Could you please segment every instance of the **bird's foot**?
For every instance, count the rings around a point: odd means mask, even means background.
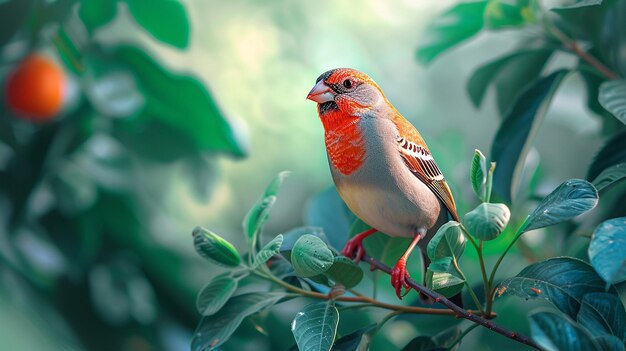
[[[345,245],[341,252],[342,255],[347,257],[351,259],[356,263],[360,262],[362,258],[363,258],[365,254],[365,250],[363,246],[363,239],[365,238],[358,235],[348,241]],[[356,255],[354,254],[356,249]]]
[[[397,297],[401,300],[412,288],[408,285],[407,278],[411,278],[406,268],[406,260],[399,259],[396,264],[392,270],[391,277],[391,284],[395,289]],[[402,294],[402,287],[406,288],[404,294]]]

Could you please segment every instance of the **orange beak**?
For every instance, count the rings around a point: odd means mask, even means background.
[[[311,90],[307,95],[307,99],[311,100],[320,104],[325,102],[334,101],[335,94],[330,88],[329,86],[325,84],[321,79]]]

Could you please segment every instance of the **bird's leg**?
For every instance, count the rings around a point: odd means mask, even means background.
[[[362,259],[365,254],[365,251],[362,243],[365,238],[377,232],[377,229],[372,228],[356,235],[349,240],[345,245],[341,252],[341,254],[349,258],[354,259],[354,262],[357,263]],[[357,252],[355,257],[354,254],[355,248]]]
[[[410,255],[421,238],[424,237],[425,230],[418,230],[406,252],[403,255],[396,263],[392,270],[391,277],[391,283],[394,288],[399,299],[406,295],[411,289],[406,280],[409,275],[406,268],[406,264],[408,259]],[[402,286],[406,289],[404,294],[402,294]]]

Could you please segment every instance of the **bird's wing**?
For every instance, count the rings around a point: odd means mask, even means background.
[[[400,136],[396,139],[399,150],[407,166],[416,177],[430,188],[443,203],[451,214],[455,221],[459,221],[458,215],[456,211],[456,206],[450,189],[442,173],[430,152],[424,145],[421,137],[414,142],[405,137]],[[421,144],[418,140],[422,140]]]

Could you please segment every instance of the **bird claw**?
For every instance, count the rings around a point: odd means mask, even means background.
[[[347,242],[341,252],[342,255],[352,259],[355,263],[359,263],[365,255],[365,250],[362,241],[363,239],[357,236],[355,236]],[[354,253],[355,249],[357,251],[355,256]]]
[[[407,281],[410,276],[406,269],[406,264],[403,260],[399,260],[396,264],[392,270],[391,275],[391,284],[395,289],[397,297],[401,300],[405,296],[406,296],[411,289]],[[403,295],[402,293],[402,286],[406,289]]]

